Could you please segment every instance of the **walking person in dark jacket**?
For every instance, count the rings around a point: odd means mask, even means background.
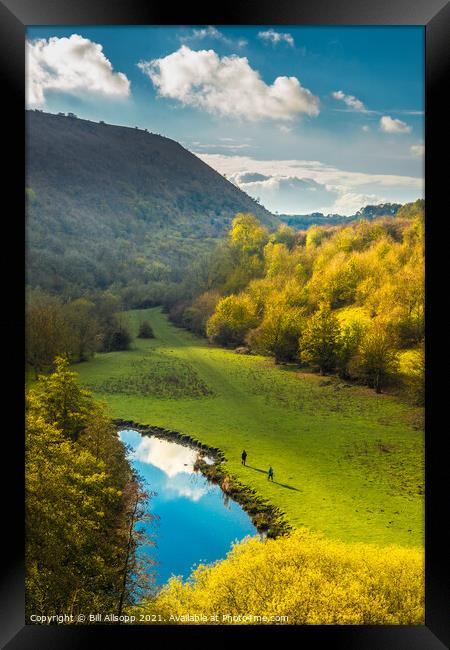
[[[268,480],[271,480],[273,483],[273,478],[274,474],[273,470],[271,466],[269,466],[268,475]]]
[[[241,464],[246,465],[247,451],[246,453],[245,448],[242,452],[241,457]]]

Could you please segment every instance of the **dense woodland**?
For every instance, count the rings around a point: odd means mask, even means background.
[[[33,371],[35,377],[41,372],[51,370],[55,356],[65,355],[73,362],[81,362],[92,358],[95,352],[104,352],[124,350],[129,347],[131,339],[130,334],[120,315],[121,301],[110,292],[89,292],[83,297],[70,300],[35,289],[29,288],[27,292],[26,341],[26,358],[28,369]]]
[[[178,323],[208,337],[211,342],[228,347],[242,347],[242,352],[254,352],[273,356],[277,362],[301,362],[322,373],[336,372],[344,379],[361,381],[380,392],[387,386],[401,385],[402,373],[408,377],[406,389],[417,404],[423,403],[424,333],[424,203],[420,200],[402,207],[394,218],[380,218],[372,221],[362,220],[346,226],[312,227],[306,231],[297,231],[283,224],[272,234],[252,214],[240,214],[235,217],[227,239],[217,250],[205,267],[198,266],[188,279],[181,294],[191,293],[192,299],[177,301],[169,307],[171,318]],[[402,369],[400,362],[401,356],[407,360]]]

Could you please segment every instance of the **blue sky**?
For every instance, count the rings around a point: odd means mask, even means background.
[[[351,214],[367,203],[412,201],[423,195],[424,112],[424,29],[420,27],[369,27],[223,26],[171,27],[29,27],[27,35],[27,106],[51,112],[72,111],[82,118],[142,128],[175,139],[273,211],[301,214],[316,211]]]

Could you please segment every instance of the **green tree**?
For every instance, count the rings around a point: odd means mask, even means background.
[[[64,309],[64,316],[71,330],[72,338],[72,349],[75,361],[85,361],[91,358],[94,354],[99,345],[100,338],[99,327],[96,316],[96,305],[91,301],[82,298],[69,302]]]
[[[55,371],[48,376],[40,375],[35,393],[39,397],[35,401],[35,411],[42,417],[44,421],[60,430],[65,437],[74,441],[78,439],[79,435],[86,425],[90,407],[92,403],[91,394],[78,386],[76,379],[77,373],[71,371],[67,357],[56,357],[54,363]]]
[[[128,350],[131,343],[131,335],[127,327],[123,324],[117,321],[110,324],[104,333],[103,337],[102,348],[103,352],[121,351]]]
[[[322,307],[307,320],[305,327],[300,338],[300,355],[302,360],[307,361],[318,366],[321,374],[331,371],[335,368],[338,356],[339,348],[340,327],[338,319],[328,307]]]
[[[26,329],[26,363],[34,370],[36,377],[39,372],[50,369],[54,359],[58,354],[70,353],[72,339],[70,329],[65,319],[61,300],[57,297],[49,295],[39,290],[30,290],[27,295],[25,325]]]

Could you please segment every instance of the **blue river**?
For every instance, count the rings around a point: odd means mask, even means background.
[[[209,483],[202,474],[192,469],[198,453],[195,449],[130,430],[123,430],[118,433],[121,440],[130,448],[129,459],[134,468],[144,480],[146,489],[157,493],[148,502],[149,513],[158,517],[151,523],[147,524],[157,546],[146,546],[144,551],[150,554],[156,563],[156,585],[163,585],[172,575],[181,576],[184,580],[199,563],[209,563],[224,558],[234,543],[248,536],[258,535],[248,515],[237,503],[226,497],[218,485]],[[214,462],[206,457],[206,462]]]

